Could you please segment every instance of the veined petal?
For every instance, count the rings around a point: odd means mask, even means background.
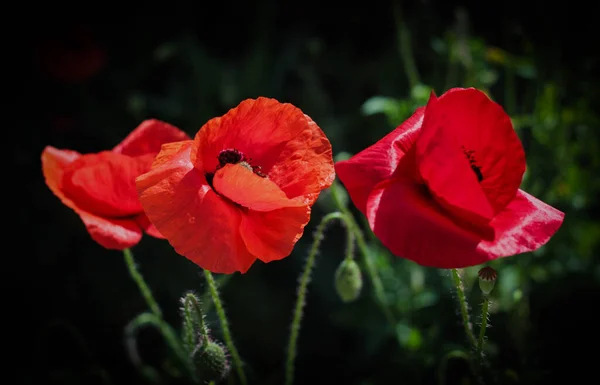
[[[311,210],[309,206],[303,206],[301,207],[288,207],[266,212],[253,211],[251,210],[243,215],[240,228],[241,235],[250,253],[254,255],[264,262],[268,262],[281,259],[289,255],[292,251],[296,243],[302,235],[305,225],[309,222]]]
[[[78,206],[87,211],[103,217],[123,217],[135,215],[143,211],[138,200],[134,182],[136,177],[147,170],[150,164],[149,159],[141,158],[135,158],[107,151],[96,154],[88,154],[80,156],[63,170],[62,189],[63,193],[75,202]]]
[[[481,251],[499,257],[512,255],[532,251],[537,249],[548,242],[551,237],[559,230],[564,218],[564,213],[519,189],[517,195],[500,214],[495,217],[490,224],[495,229],[495,239],[491,241],[484,241],[479,246]]]
[[[149,219],[179,254],[183,255],[201,267],[216,273],[246,272],[256,258],[249,253],[240,235],[241,212],[238,208],[219,197],[207,183],[203,173],[194,168],[190,158],[192,146],[191,142],[187,145],[164,146],[159,157],[163,162],[157,167],[137,178],[136,183],[141,203]]]
[[[303,130],[285,145],[268,173],[269,178],[279,186],[289,198],[300,197],[305,197],[308,204],[313,204],[322,190],[331,186],[335,177],[331,144],[319,126],[309,117],[305,115],[307,124]]]
[[[68,207],[72,209],[79,215],[91,236],[95,241],[105,248],[110,249],[122,250],[133,246],[140,241],[142,234],[141,230],[134,220],[122,219],[108,219],[93,214],[79,207],[73,200],[66,196],[62,189],[62,183],[64,170],[69,168],[69,165],[79,159],[82,155],[74,151],[68,150],[60,150],[50,146],[44,149],[42,156],[42,168],[47,185],[56,196]]]
[[[68,166],[81,156],[80,153],[70,150],[61,150],[48,145],[43,151],[41,156],[42,164],[42,169],[46,184],[55,195],[67,206],[73,209],[77,206],[75,204],[70,198],[66,197],[62,190],[62,183],[64,171]]]
[[[437,99],[433,95],[427,106],[421,134],[416,144],[419,169],[422,177],[427,183],[438,202],[458,216],[482,223],[487,222],[504,208],[514,197],[521,182],[525,167],[525,156],[521,143],[512,126],[510,119],[500,106],[488,98],[482,91],[472,89],[452,89]]]
[[[417,109],[413,115],[393,131],[374,144],[345,161],[340,161],[335,164],[336,173],[348,191],[354,204],[362,213],[366,213],[366,203],[369,195],[376,184],[388,178],[393,174],[404,155],[411,148],[415,141],[422,124],[425,109],[422,107]]]
[[[253,165],[261,166],[264,173],[268,173],[290,141],[305,131],[309,123],[303,112],[296,107],[288,103],[281,103],[274,99],[259,97],[260,98],[243,100],[237,107],[230,109],[224,116],[211,119],[200,129],[195,138],[197,153],[193,155],[192,161],[202,166],[205,172],[214,172],[218,164],[217,157],[222,150],[234,148],[245,154],[246,158],[251,158]]]
[[[162,144],[167,143],[188,140],[190,139],[187,134],[174,126],[162,121],[154,119],[149,119],[144,121],[135,129],[119,144],[112,151],[133,157],[150,153],[157,154],[160,150]]]
[[[563,213],[520,190],[514,200],[496,217],[489,224],[494,231],[492,239],[486,239],[473,229],[469,229],[456,223],[428,194],[425,187],[402,180],[387,180],[376,186],[368,201],[367,215],[369,223],[375,234],[392,253],[422,265],[440,268],[461,268],[478,265],[502,257],[506,257],[535,250],[544,245],[559,228],[564,218]]]
[[[367,207],[367,216],[370,226],[374,233],[379,239],[394,255],[411,260],[421,265],[442,268],[455,268],[476,265],[494,258],[478,251],[478,245],[481,239],[480,235],[473,231],[468,230],[455,223],[434,200],[428,192],[426,187],[404,179],[392,179],[379,183],[368,198]]]
[[[142,237],[142,231],[140,227],[134,219],[114,219],[104,218],[76,209],[76,211],[80,216],[92,238],[102,246],[108,249],[121,250],[131,247],[139,243]]]
[[[227,164],[216,172],[214,176],[213,183],[215,191],[236,203],[251,210],[260,211],[269,211],[285,207],[297,207],[306,205],[303,199],[289,199],[283,191],[271,180],[256,175],[253,171],[239,163],[237,164]]]

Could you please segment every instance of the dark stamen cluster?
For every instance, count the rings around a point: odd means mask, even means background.
[[[205,174],[206,180],[212,188],[212,184],[215,172],[227,164],[237,164],[243,162],[250,167],[255,174],[261,177],[267,177],[262,171],[261,166],[255,166],[251,165],[252,158],[247,157],[240,151],[234,148],[226,149],[220,151],[217,157],[219,163],[216,167],[214,172],[209,172]]]
[[[483,181],[483,176],[480,165],[478,166],[474,155],[475,151],[471,150],[467,150],[464,146],[462,148],[463,152],[467,158],[472,169],[476,175],[479,182]]]

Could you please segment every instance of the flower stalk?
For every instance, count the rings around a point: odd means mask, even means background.
[[[285,378],[285,385],[292,385],[293,381],[295,360],[297,353],[297,342],[301,325],[303,309],[306,304],[306,297],[308,285],[310,281],[310,277],[315,261],[317,253],[321,243],[324,238],[324,232],[327,225],[332,221],[338,219],[344,221],[347,219],[341,212],[333,212],[324,216],[315,231],[313,243],[311,247],[303,270],[299,279],[298,294],[294,310],[288,344]]]
[[[242,361],[235,345],[229,328],[229,324],[219,295],[217,285],[211,272],[207,270],[203,270],[215,308],[218,318],[219,318],[224,339],[232,358],[233,364],[242,385],[247,385],[247,380],[243,368]]]

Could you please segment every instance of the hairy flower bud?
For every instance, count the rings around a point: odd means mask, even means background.
[[[335,274],[335,285],[337,293],[344,302],[351,302],[357,299],[360,294],[363,285],[362,274],[358,265],[353,259],[345,259],[339,266]]]
[[[205,348],[201,348],[194,354],[193,359],[198,377],[204,382],[217,381],[222,380],[229,373],[229,365],[225,348],[219,344],[212,341],[209,341]]]

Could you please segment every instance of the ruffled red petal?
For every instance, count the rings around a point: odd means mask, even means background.
[[[420,136],[416,144],[419,171],[439,203],[459,217],[480,223],[486,223],[506,206],[514,197],[520,185],[525,168],[525,156],[521,143],[512,126],[510,119],[500,106],[488,98],[482,91],[472,89],[453,89],[445,93],[437,100],[433,94],[427,106]]]
[[[42,169],[46,183],[53,193],[67,206],[72,209],[80,216],[92,238],[102,246],[108,249],[122,250],[133,246],[140,241],[142,234],[141,230],[134,220],[122,219],[107,219],[93,214],[81,208],[69,197],[64,193],[62,185],[64,170],[70,168],[72,164],[83,156],[75,151],[65,150],[60,150],[50,146],[47,146],[42,153]]]
[[[135,129],[119,144],[112,151],[133,157],[148,154],[155,154],[159,153],[162,144],[166,143],[182,141],[191,139],[187,134],[174,126],[162,121],[154,119],[149,119],[144,121]]]
[[[494,228],[496,236],[493,241],[484,241],[478,246],[481,251],[497,257],[505,256],[532,251],[537,249],[548,242],[553,235],[557,232],[564,220],[564,213],[519,189],[516,196],[505,209],[494,218],[490,224]]]
[[[321,191],[331,186],[335,177],[331,144],[323,132],[314,121],[305,115],[307,123],[305,127],[295,138],[288,142],[275,161],[273,166],[268,173],[269,178],[279,186],[289,198],[304,197],[307,204],[312,205]]]
[[[286,207],[297,207],[306,205],[303,199],[289,199],[286,195],[274,182],[269,179],[258,176],[250,169],[238,163],[239,164],[227,164],[215,173],[213,181],[213,186],[216,192],[229,199],[233,202],[251,210],[260,211],[269,211]]]
[[[387,180],[377,185],[368,199],[367,208],[367,215],[371,228],[384,245],[395,255],[409,259],[421,265],[440,268],[460,268],[477,265],[498,258],[535,250],[547,242],[560,226],[563,218],[562,213],[525,193],[519,190],[516,198],[490,224],[494,231],[494,239],[486,240],[476,231],[460,226],[439,206],[428,192],[426,187],[402,179],[400,180]]]
[[[201,267],[216,273],[246,272],[256,258],[249,253],[240,235],[241,211],[232,204],[227,202],[217,195],[207,183],[203,173],[193,167],[191,160],[192,141],[185,145],[177,144],[163,146],[158,158],[161,162],[149,172],[137,178],[136,183],[141,203],[150,220],[175,249],[180,254],[186,257]]]
[[[165,238],[156,228],[150,221],[145,213],[143,213],[138,215],[135,219],[136,223],[140,226],[145,233],[153,237],[161,239],[165,239]]]
[[[264,262],[268,262],[282,259],[290,254],[303,233],[305,225],[309,222],[311,210],[309,206],[303,206],[301,207],[289,207],[266,212],[253,211],[249,211],[242,216],[240,231],[242,237],[250,253],[256,256]]]
[[[388,178],[393,174],[404,155],[414,143],[418,135],[423,119],[425,108],[421,107],[417,109],[413,115],[393,131],[374,144],[345,161],[336,162],[335,167],[338,176],[348,191],[353,203],[362,213],[366,213],[366,200],[376,184]]]
[[[203,126],[195,137],[195,150],[191,160],[205,172],[213,173],[219,164],[217,158],[221,150],[237,148],[253,166],[260,166],[262,171],[285,192],[289,198],[304,196],[313,203],[321,190],[330,186],[334,178],[333,162],[330,143],[319,127],[297,107],[287,103],[281,103],[274,99],[261,97],[257,99],[247,99],[221,117],[213,118]]]
[[[61,188],[65,195],[74,201],[78,206],[87,211],[102,217],[114,218],[131,216],[143,212],[138,199],[135,187],[135,178],[149,168],[151,160],[142,157],[134,158],[120,154],[106,151],[96,154],[87,154],[81,156],[67,166],[64,170]]]
[[[142,235],[142,231],[140,227],[134,219],[119,219],[103,218],[86,212],[82,210],[76,210],[85,224],[87,230],[93,239],[102,246],[108,249],[121,250],[132,247],[140,242]]]

